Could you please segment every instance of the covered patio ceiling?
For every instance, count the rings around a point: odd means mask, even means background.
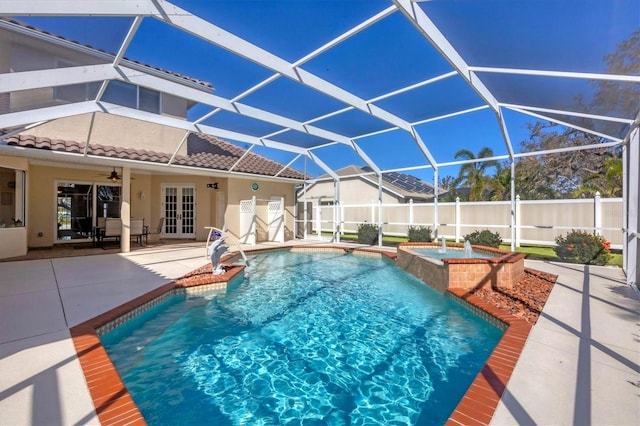
[[[637,123],[640,111],[640,75],[637,70],[613,67],[611,60],[623,54],[624,42],[640,35],[640,3],[636,0],[534,1],[474,0],[261,1],[121,0],[99,1],[49,0],[2,0],[0,14],[43,30],[40,36],[79,49],[86,45],[104,52],[101,65],[26,70],[1,75],[0,93],[84,83],[98,83],[95,99],[0,114],[0,127],[17,133],[46,121],[89,112],[104,112],[212,135],[251,147],[256,152],[313,175],[328,174],[337,179],[334,171],[349,164],[367,164],[375,173],[429,170],[436,182],[439,168],[462,164],[454,158],[457,150],[490,147],[498,160],[516,161],[519,157],[548,153],[523,151],[519,143],[525,136],[525,124],[541,120],[591,133],[600,138],[599,147],[623,144]],[[185,98],[193,104],[186,121],[105,102],[102,98],[108,84],[116,79]],[[168,70],[196,81],[176,78],[158,70]],[[202,90],[201,81],[213,83],[213,90]]]

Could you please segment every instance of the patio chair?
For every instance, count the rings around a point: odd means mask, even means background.
[[[121,234],[122,227],[122,223],[120,218],[105,218],[105,228],[100,230],[99,243],[100,247],[104,248],[104,239],[112,237],[117,241],[119,241]]]
[[[161,236],[163,231],[165,219],[164,217],[160,217],[158,225],[154,228],[150,228],[149,226],[145,226],[145,244],[148,243],[148,236],[151,235],[157,235]]]
[[[144,227],[144,218],[130,218],[130,237],[135,237],[137,243],[141,246],[143,242],[143,237],[145,236]]]

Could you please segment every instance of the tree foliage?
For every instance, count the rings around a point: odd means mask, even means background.
[[[615,155],[610,155],[602,162],[599,173],[590,176],[586,179],[581,187],[576,190],[575,197],[594,197],[598,192],[602,196],[607,198],[618,197],[622,197],[622,172],[623,174],[622,157]]]
[[[587,150],[567,150],[563,152],[522,158],[515,166],[516,191],[522,199],[551,199],[593,196],[596,192],[585,189],[594,188],[602,193],[617,193],[608,189],[610,185],[621,188],[622,173],[616,174],[616,169],[612,167],[607,178],[606,169],[613,159],[620,158],[619,152],[612,148],[594,148]],[[552,150],[590,145],[596,145],[601,142],[600,137],[571,128],[561,128],[551,123],[538,122],[530,126],[531,135],[529,140],[521,142],[523,152]]]
[[[597,191],[606,197],[618,197],[622,195],[622,161],[619,149],[603,148],[596,148],[583,151],[567,151],[560,153],[521,159],[516,165],[516,186],[518,194],[525,199],[593,197]],[[634,118],[640,108],[640,86],[633,83],[608,80],[594,80],[592,84],[594,88],[594,97],[587,105],[582,98],[576,99],[576,105],[571,109],[606,116]],[[522,151],[546,150],[599,144],[606,140],[599,136],[576,129],[559,130],[560,126],[549,123],[538,122],[530,126],[531,136],[529,140],[522,142]],[[606,73],[621,75],[640,75],[640,30],[637,30],[618,46],[616,51],[605,57]],[[619,136],[623,129],[614,121],[579,119],[574,122],[580,127],[589,128],[606,135]]]
[[[511,196],[511,169],[509,163],[505,163],[501,164],[498,164],[495,175],[488,181],[489,193],[489,199],[493,201],[502,201],[509,200]]]
[[[439,185],[439,189],[445,193],[441,196],[440,200],[444,202],[454,202],[456,199],[458,191],[457,190],[457,179],[452,176],[445,176],[440,178]]]
[[[497,168],[499,164],[496,160],[488,160],[482,161],[477,161],[466,163],[461,166],[457,180],[456,179],[457,186],[463,185],[469,189],[468,201],[474,201],[482,200],[485,188],[487,188],[491,179],[487,174],[487,171],[492,168]],[[480,150],[477,157],[470,151],[466,149],[459,150],[455,155],[456,159],[476,160],[480,159],[493,157],[493,152],[490,148],[486,147]]]
[[[609,114],[619,117],[635,117],[640,107],[640,87],[637,83],[606,80],[593,81],[595,92],[594,100],[590,105],[590,112],[598,114]],[[640,30],[636,30],[629,38],[620,43],[615,51],[604,58],[606,65],[606,73],[621,75],[640,75]],[[609,127],[616,125],[612,122]],[[606,127],[605,132],[610,129]]]
[[[629,127],[618,122],[576,116],[570,119],[576,128],[565,127],[551,122],[537,122],[529,125],[530,137],[521,143],[520,152],[560,151],[552,154],[521,157],[515,161],[515,192],[523,199],[552,199],[582,197],[592,197],[598,192],[604,197],[620,197],[622,193],[622,161],[620,148],[597,147],[609,139],[579,129],[590,129],[600,134],[620,137]],[[458,194],[461,199],[476,200],[510,200],[511,188],[511,166],[509,162],[501,163],[492,160],[471,162],[463,165],[458,176],[453,182],[447,180],[449,197],[444,200],[453,201]],[[581,97],[574,99],[574,104],[564,109],[596,115],[624,118],[635,118],[640,108],[640,85],[632,82],[596,79],[591,82],[595,93],[588,101]],[[640,30],[636,30],[617,47],[616,51],[604,57],[605,73],[617,75],[640,75]],[[493,153],[490,148],[483,148],[476,157],[471,151],[464,149],[457,152],[454,158],[472,160],[492,157]],[[596,146],[587,150],[574,149],[582,146]],[[468,195],[462,189],[468,190]]]

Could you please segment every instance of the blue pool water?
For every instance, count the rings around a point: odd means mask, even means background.
[[[174,296],[100,338],[149,425],[190,424],[228,425],[245,424],[282,424],[303,419],[305,424],[441,424],[445,422],[501,337],[501,331],[417,280],[387,260],[339,253],[300,253],[277,252],[250,257],[251,270],[248,277],[224,291]]]
[[[436,247],[417,247],[411,249],[418,254],[440,260],[444,258],[463,258],[467,257],[474,258],[495,258],[503,256],[501,254],[479,250],[473,250],[470,256],[466,256],[464,251],[460,249],[455,249],[447,248],[446,252],[442,252]]]

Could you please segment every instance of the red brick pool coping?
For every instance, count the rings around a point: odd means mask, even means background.
[[[461,401],[448,419],[447,425],[488,425],[500,400],[526,342],[531,329],[532,325],[526,321],[518,318],[492,305],[463,289],[449,289],[448,292],[486,313],[498,319],[507,325],[505,332],[482,369],[470,386]]]
[[[243,271],[244,267],[235,266],[230,268],[220,275],[204,274],[191,276],[188,280],[180,279],[164,285],[113,309],[76,326],[70,329],[71,335],[100,423],[104,425],[146,425],[145,421],[137,406],[130,395],[125,385],[103,346],[97,333],[98,329],[141,306],[174,290],[211,284],[227,282]]]
[[[243,266],[232,266],[223,275],[201,274],[192,274],[164,285],[94,318],[71,328],[70,332],[100,423],[106,425],[146,425],[143,417],[103,346],[97,333],[98,329],[141,306],[171,291],[181,289],[215,283],[226,283],[244,270]],[[530,324],[487,303],[463,289],[449,289],[448,293],[476,308],[498,319],[507,325],[505,332],[484,366],[471,385],[447,421],[446,425],[488,425],[510,378],[531,329]],[[312,250],[332,250],[355,251],[361,253],[378,254],[395,260],[395,254],[372,248],[346,248],[342,246],[296,246],[295,249]],[[279,250],[283,248],[254,250],[250,253]]]

